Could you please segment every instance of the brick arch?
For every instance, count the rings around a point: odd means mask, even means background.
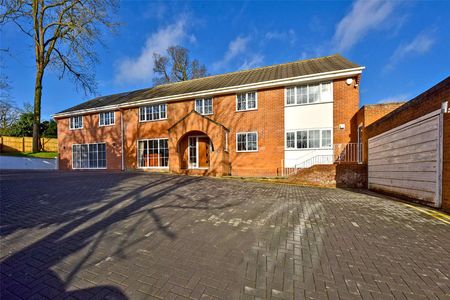
[[[213,140],[207,133],[202,131],[194,130],[195,131],[191,131],[187,132],[179,138],[179,139],[176,147],[178,152],[180,148],[180,145],[184,139],[185,139],[190,136],[197,135],[203,135],[208,137],[209,138],[210,138],[212,145],[213,143],[213,148],[215,149],[214,143],[215,144]]]
[[[230,171],[229,155],[227,147],[227,142],[229,130],[221,124],[213,120],[198,113],[193,110],[169,128],[169,170],[174,173],[185,173],[189,174],[194,173],[196,174],[200,172],[188,170],[183,168],[180,150],[180,144],[184,138],[193,133],[202,133],[210,138],[214,148],[214,152],[211,152],[210,165],[208,170],[201,171],[202,174],[209,175],[228,175]]]

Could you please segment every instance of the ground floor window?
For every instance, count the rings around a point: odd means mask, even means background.
[[[138,167],[143,168],[153,167],[154,168],[163,168],[168,167],[169,154],[168,147],[168,139],[149,139],[145,140],[138,140]]]
[[[237,133],[237,151],[240,152],[253,152],[258,151],[258,137],[257,132],[244,132],[240,133]]]
[[[309,149],[332,148],[332,129],[314,129],[306,130],[286,132],[286,149]]]
[[[106,143],[94,143],[92,144],[76,144],[72,146],[73,158],[73,169],[91,169],[106,168]]]

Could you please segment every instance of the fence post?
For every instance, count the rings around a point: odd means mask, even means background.
[[[22,152],[25,152],[25,137],[22,137]]]
[[[3,150],[3,136],[1,136],[0,139],[0,154]]]

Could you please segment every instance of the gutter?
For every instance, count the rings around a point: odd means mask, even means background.
[[[362,73],[365,67],[359,67],[357,68],[319,73],[311,75],[306,75],[284,79],[279,79],[258,83],[254,83],[236,86],[215,89],[169,96],[159,97],[151,99],[146,99],[135,101],[131,103],[126,103],[85,109],[63,113],[58,113],[51,116],[54,118],[58,118],[103,111],[116,110],[122,108],[129,108],[148,104],[186,100],[198,97],[211,96],[236,92],[241,92],[254,90],[264,88],[293,85],[299,83],[305,83],[313,81],[331,79],[357,75]]]

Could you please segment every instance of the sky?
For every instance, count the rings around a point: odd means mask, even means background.
[[[153,53],[163,54],[168,46],[179,45],[189,49],[191,58],[197,59],[206,66],[211,75],[339,53],[350,60],[365,67],[360,86],[360,105],[409,100],[450,75],[450,1],[356,1],[223,1],[191,2],[121,1],[115,19],[120,25],[115,33],[108,33],[103,36],[102,43],[94,46],[100,60],[95,68],[98,87],[95,95],[86,95],[67,78],[60,79],[57,71],[48,69],[45,76],[42,103],[42,117],[47,120],[53,114],[99,95],[105,95],[153,86]],[[9,53],[1,53],[4,66],[3,72],[8,76],[11,88],[10,93],[17,106],[33,102],[35,69],[33,48],[30,40],[13,23],[3,27],[0,33],[0,48],[9,48]]]

